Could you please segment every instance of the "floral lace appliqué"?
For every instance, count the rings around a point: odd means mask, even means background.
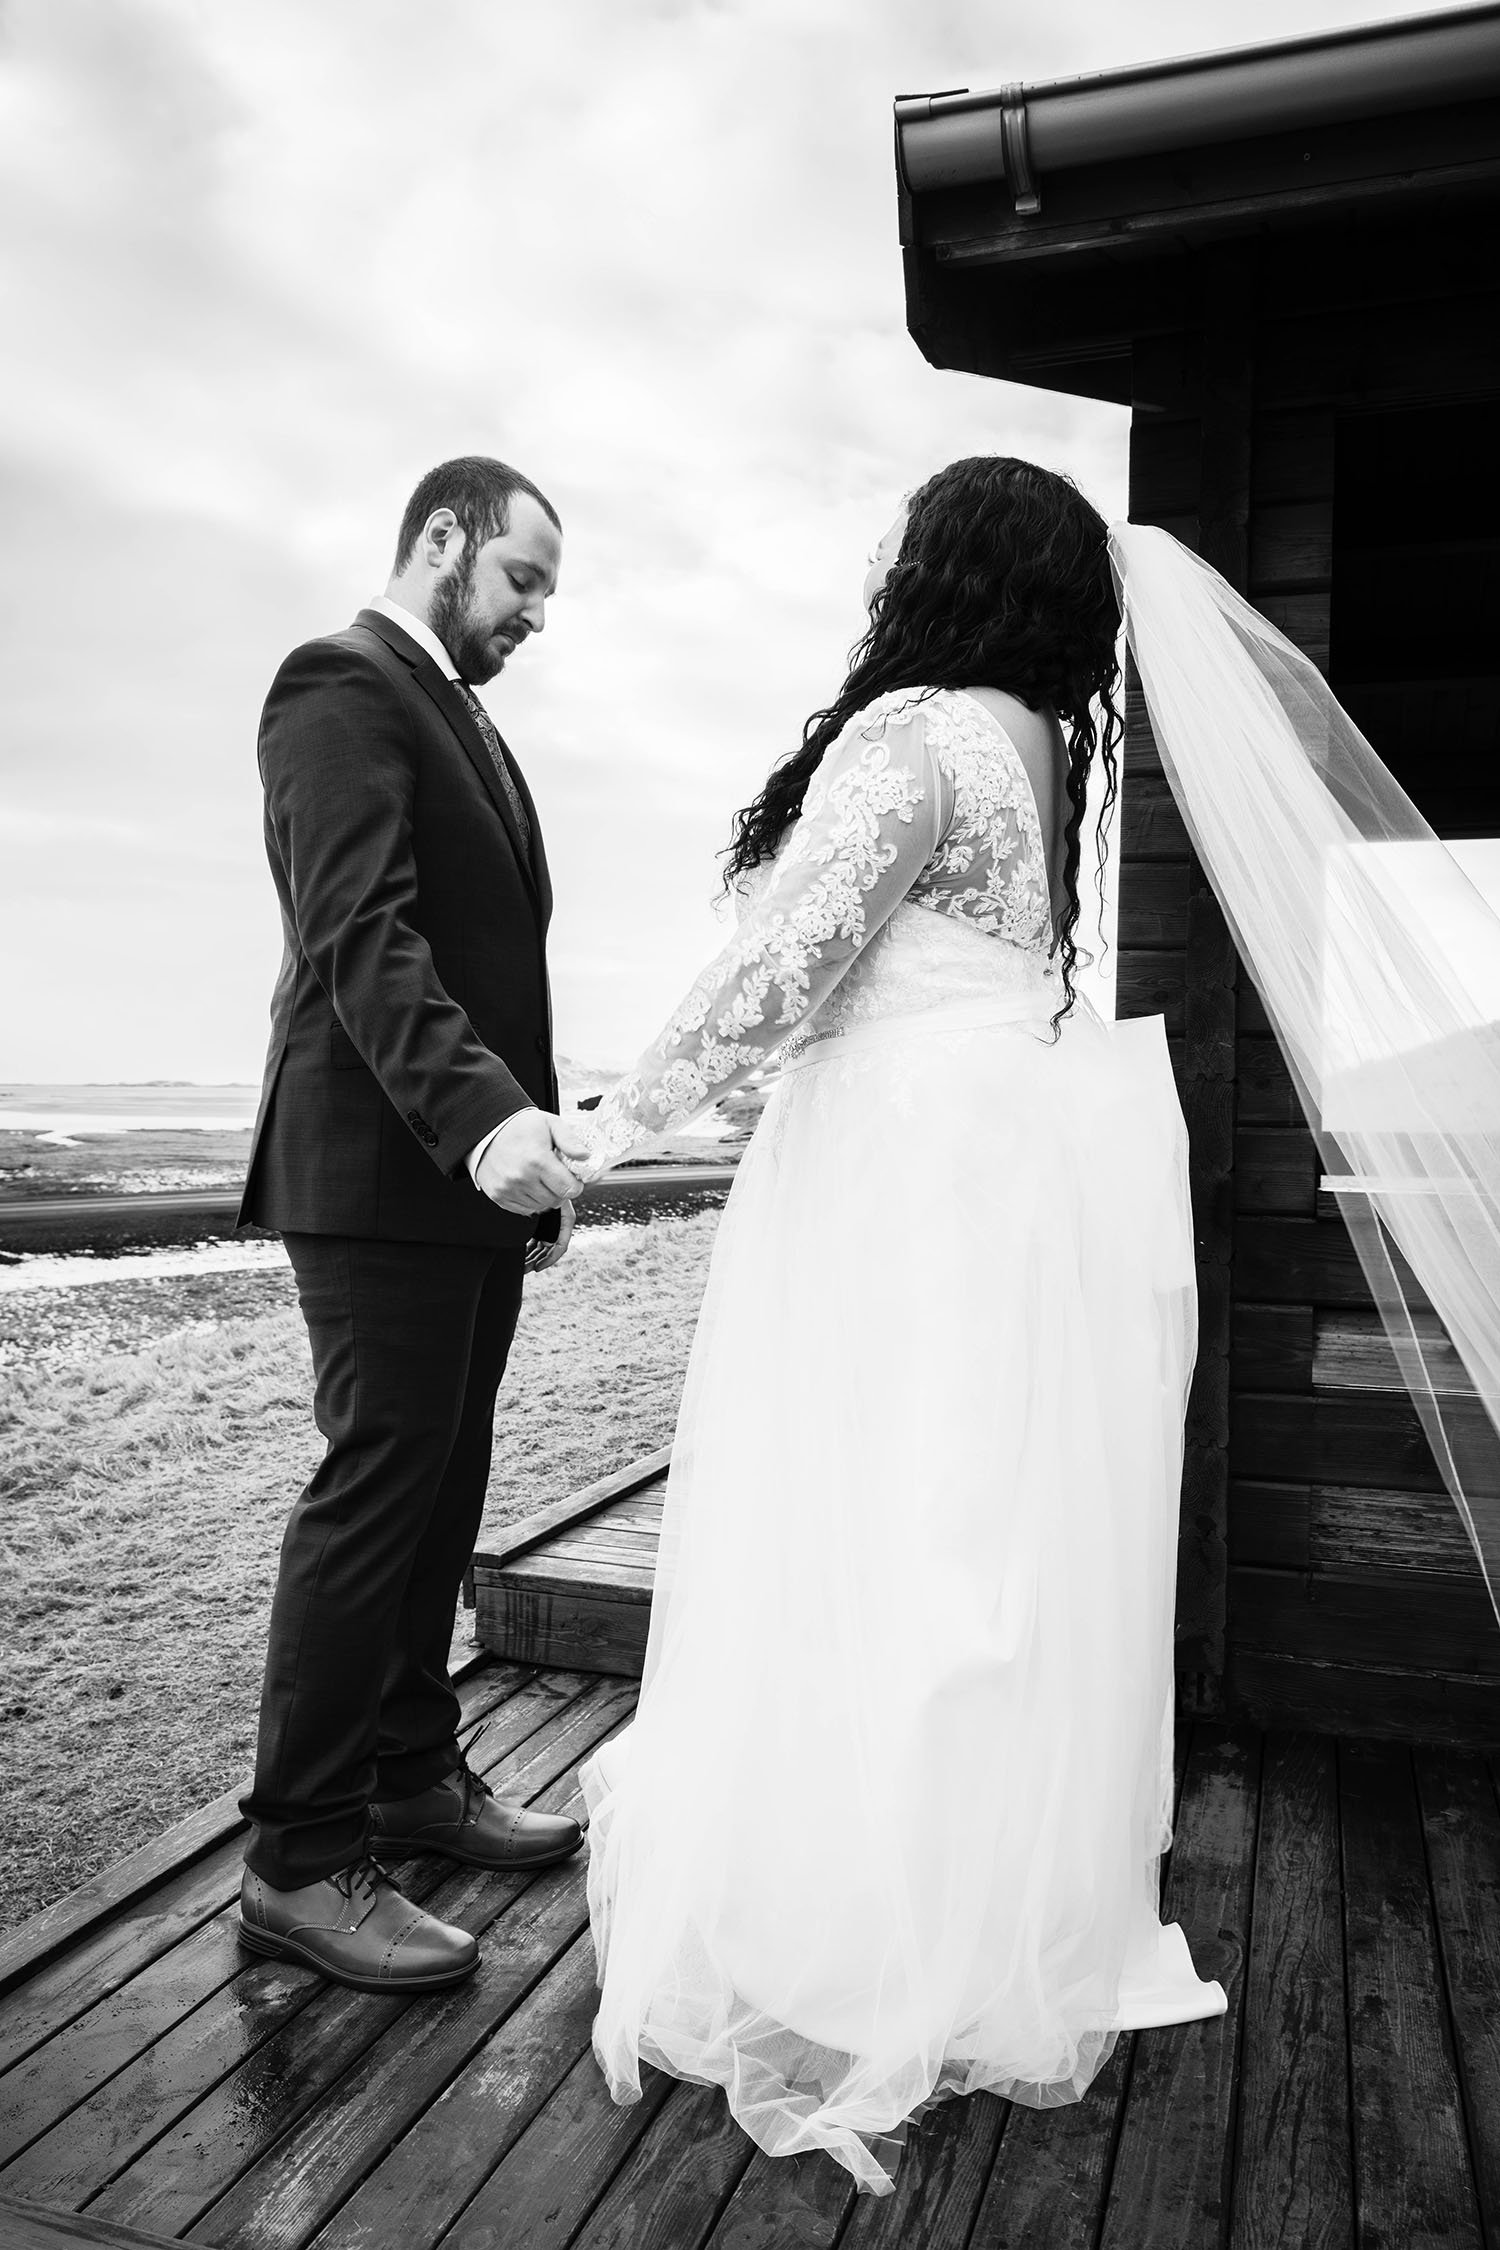
[[[931,699],[926,742],[953,788],[953,808],[936,853],[911,893],[913,901],[934,911],[958,915],[988,934],[1028,947],[1051,943],[1051,910],[1044,848],[1031,785],[1021,760],[998,723],[971,697],[946,691]]]
[[[883,985],[893,994],[897,981],[881,972],[913,949],[899,933],[908,907],[922,907],[1000,945],[993,966],[1007,982],[1009,964],[1042,975],[1053,936],[1044,847],[1029,779],[1011,740],[983,707],[959,692],[910,689],[883,696],[855,715],[831,747],[809,786],[800,816],[768,869],[757,870],[737,895],[735,938],[700,977],[639,1064],[579,1126],[591,1147],[590,1171],[602,1170],[639,1144],[682,1126],[777,1050],[836,1029],[841,1006],[880,1013]],[[945,976],[926,997],[939,1003]],[[972,983],[976,965],[969,959],[961,972]]]
[[[916,774],[893,756],[884,731],[885,706],[906,698],[885,698],[851,720],[809,786],[801,815],[775,860],[770,880],[744,901],[740,925],[730,945],[701,975],[641,1064],[612,1091],[593,1130],[583,1123],[595,1166],[607,1166],[645,1137],[673,1130],[701,1110],[727,1082],[756,1067],[814,1005],[813,968],[833,956],[846,965],[866,942],[866,899],[899,858],[899,829],[909,826],[926,793]]]

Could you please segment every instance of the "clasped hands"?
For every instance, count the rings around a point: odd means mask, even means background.
[[[533,1245],[526,1259],[528,1270],[539,1271],[557,1263],[567,1250],[573,1222],[572,1199],[582,1187],[591,1143],[575,1122],[532,1107],[513,1114],[493,1136],[475,1168],[475,1186],[500,1208],[517,1215],[534,1216],[556,1207],[562,1211],[557,1242]]]

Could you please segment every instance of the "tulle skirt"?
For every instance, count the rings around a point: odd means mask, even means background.
[[[1036,2106],[1079,2099],[1124,2029],[1221,2012],[1223,1991],[1197,1978],[1181,1932],[1158,1921],[1158,1867],[1171,1819],[1171,1637],[1183,1415],[1196,1331],[1184,1134],[1159,1019],[1107,1026],[1083,1003],[1056,1043],[1019,1001],[868,1024],[815,1044],[787,1069],[745,1158],[723,1217],[681,1407],[639,1716],[584,1769],[590,1824],[589,1898],[602,1986],[594,2049],[617,2100],[635,2098],[641,2062],[724,2088],[738,2122],[770,2153],[826,2149],[868,2189],[889,2190],[905,2124],[933,2099],[983,2087]]]

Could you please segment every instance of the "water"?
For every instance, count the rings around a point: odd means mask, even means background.
[[[187,1278],[210,1273],[236,1273],[286,1269],[288,1262],[281,1242],[256,1240],[240,1242],[228,1240],[162,1250],[125,1250],[116,1254],[24,1255],[0,1267],[0,1297],[37,1289],[55,1290],[126,1281]]]
[[[253,1126],[260,1090],[258,1085],[130,1084],[86,1085],[5,1083],[0,1084],[0,1130],[34,1133],[63,1140],[146,1131],[240,1131]]]

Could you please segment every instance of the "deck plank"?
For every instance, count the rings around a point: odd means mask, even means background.
[[[636,1535],[649,1536],[659,1530],[664,1514],[664,1500],[647,1496],[618,1502],[595,1516],[559,1531],[554,1537],[559,1542],[617,1535]]]
[[[428,2244],[442,2237],[568,2074],[587,2042],[597,2003],[593,1949],[588,1935],[583,1869],[569,1875],[578,1935],[522,2003],[514,2009],[315,2238],[316,2250],[381,2250],[385,2244]]]
[[[0,1993],[7,1992],[106,1918],[116,1915],[143,1899],[190,1861],[221,1846],[243,1826],[236,1789],[227,1792],[143,1844],[0,1939]]]
[[[1318,1737],[1272,1735],[1266,1745],[1254,1881],[1254,1912],[1245,1996],[1245,2032],[1239,2096],[1239,2143],[1230,2238],[1233,2250],[1277,2250],[1290,2243],[1302,2250],[1354,2250],[1354,2217],[1343,1945],[1336,1745]]]
[[[226,1983],[221,2004],[211,2002],[194,2011],[88,2099],[36,2139],[0,2176],[0,2188],[64,2207],[81,2208],[208,2087],[258,2047],[309,1999],[318,1982],[308,1971],[279,1965],[258,1968]],[[234,1941],[227,1929],[222,1934],[227,1955]]]
[[[924,2250],[965,2250],[1005,2126],[1007,2105],[990,2094],[978,2093],[938,2104],[912,2128],[896,2176],[894,2192],[887,2196],[859,2195],[840,2241],[840,2250],[907,2250],[918,2242]]]
[[[565,2250],[655,2119],[677,2084],[665,2074],[643,2069],[641,2101],[629,2107],[614,2104],[591,2050],[578,2057],[560,2087],[506,2155],[442,2243],[442,2250]]]
[[[572,1552],[592,1548],[601,1548],[634,1556],[643,1552],[654,1553],[659,1541],[660,1521],[617,1521],[610,1515],[561,1532],[551,1541],[543,1552]]]
[[[1483,1758],[1450,1751],[1418,1750],[1416,1766],[1431,1881],[1479,2203],[1489,2244],[1500,2244],[1500,1806]]]
[[[777,2160],[757,2148],[709,2239],[708,2250],[833,2250],[857,2197],[851,2174],[823,2152]]]
[[[350,2092],[345,2082],[367,2053],[397,2026],[381,2054],[399,2079],[408,2010],[414,2025],[441,2004],[360,1993],[307,1976],[299,2005],[274,2032],[228,2069],[193,2083],[149,2142],[136,2149],[96,2205],[113,2217],[179,2234],[195,2227],[212,2205],[217,2213],[258,2165],[265,2182],[268,2152],[275,2149],[290,2160],[305,2139],[334,2128]],[[544,1737],[501,1765],[492,1777],[506,1790],[551,1811],[574,1800],[576,1762],[619,1714],[607,1683],[597,1683]],[[539,1879],[522,1871],[497,1874],[427,1858],[399,1874],[408,1897],[479,1936]],[[207,2239],[216,2240],[216,2216]],[[454,1992],[471,1991],[474,1979]]]
[[[193,2238],[242,2250],[291,2250],[312,2240],[361,2184],[388,2148],[398,2147],[487,2037],[514,2011],[587,1926],[581,1874],[565,1868],[538,1877],[493,1921],[476,1897],[463,1923],[485,1938],[479,1969],[464,1984],[400,2014],[341,2076],[331,2097],[308,2108],[293,2129],[273,2144],[193,2226]],[[404,2250],[424,2250],[438,2232],[424,2223],[418,2198],[412,2231],[353,2238],[402,2244]],[[442,2151],[436,2167],[424,2166],[428,2184],[439,2198],[434,2220],[457,2215],[441,2207]],[[502,2140],[504,2118],[493,2110],[487,2123],[496,2144]],[[418,2160],[430,2151],[419,2141]]]
[[[166,2238],[145,2235],[133,2229],[122,2228],[0,2196],[0,2242],[6,2250],[176,2250]]]
[[[0,2162],[7,2163],[193,2012],[241,1971],[245,1964],[227,1908],[221,1905],[212,1918],[116,1993],[87,2012],[10,2074],[0,2088]]]
[[[1091,2250],[1097,2240],[1134,2051],[1135,2034],[1120,2039],[1111,2058],[1081,2101],[1045,2111],[1013,2104],[975,2223],[969,2250]]]
[[[622,1499],[658,1490],[664,1484],[671,1457],[671,1447],[666,1447],[618,1472],[556,1502],[530,1516],[502,1527],[492,1548],[476,1551],[472,1564],[495,1569],[548,1539],[558,1530],[602,1511]]]
[[[572,2250],[702,2250],[731,2194],[748,2168],[755,2146],[733,2120],[721,2090],[713,2085],[674,2085],[650,2127],[575,2238]]]
[[[154,2045],[246,1970],[236,1937],[241,1863],[238,1839],[210,1863],[213,1886],[209,1914],[179,1943],[147,1960],[135,1975],[123,1980],[0,2080],[5,2123],[0,2128],[0,2161],[9,2161]],[[470,1710],[481,1714],[469,1730],[469,1751],[481,1764],[518,1750],[588,1691],[589,1683],[580,1674],[555,1678],[519,1679],[511,1692],[495,1702],[473,1699]],[[279,1971],[267,1970],[261,1974],[272,2009],[293,2003],[296,1990]],[[268,2036],[253,2002],[247,2017],[233,2007],[247,2036],[252,2022]],[[205,1893],[200,1886],[193,1894],[201,1907]],[[194,2027],[199,2034],[208,2031],[206,2020]]]
[[[1228,2215],[1233,2147],[1233,2105],[1260,1776],[1260,1737],[1246,1730],[1201,1724],[1195,1727],[1164,1899],[1164,1915],[1182,1923],[1200,1973],[1220,1980],[1230,2004],[1226,2016],[1138,2033],[1102,2237],[1104,2250],[1220,2250]]]
[[[187,1865],[151,1894],[47,1964],[0,2003],[0,2071],[10,2075],[34,2052],[127,1984],[152,1963],[187,1940],[216,1913],[239,1884],[242,1868],[243,1828],[208,1855]],[[9,2110],[16,2098],[14,2077],[0,2074],[0,2101]]]
[[[657,1550],[655,1534],[632,1533],[593,1537],[569,1535],[550,1545],[543,1553],[546,1560],[563,1555],[573,1561],[604,1567],[591,1575],[608,1576],[615,1565],[620,1564],[654,1573]]]
[[[79,2208],[154,2145],[153,2165],[178,2146],[170,2128],[225,2079],[238,2071],[319,1995],[363,2000],[375,2011],[403,2005],[377,1996],[348,1994],[297,1965],[259,1960],[239,1954],[235,1936],[237,1907],[231,1902],[217,1920],[225,1944],[239,1959],[237,1973],[77,2107],[61,2116],[0,2174],[2,2190]],[[529,1777],[541,1788],[556,1776],[556,1764],[530,1734],[491,1771],[526,1794]],[[264,2119],[265,2100],[258,2106],[233,2108],[229,2124],[201,2154],[210,2166]],[[421,1902],[433,1893],[446,1863],[428,1860],[409,1890]],[[111,2217],[145,2224],[134,2209],[114,2208]],[[185,2160],[191,2169],[195,2141],[190,2129]],[[584,1688],[579,1703],[598,1689]],[[111,2196],[127,2194],[117,2183]]]
[[[1362,2250],[1481,2250],[1481,2238],[1455,2066],[1451,2052],[1411,1753],[1404,1745],[1346,1740],[1339,1749],[1358,2224]]]
[[[659,1539],[664,1519],[664,1510],[660,1504],[624,1504],[617,1510],[611,1510],[596,1520],[595,1525],[580,1525],[575,1533],[567,1532],[559,1535],[564,1542],[576,1537],[587,1540],[593,1537],[638,1536],[654,1543]]]
[[[611,1558],[605,1562],[577,1560],[556,1546],[550,1545],[505,1566],[504,1582],[523,1585],[534,1591],[546,1590],[571,1594],[582,1591],[606,1594],[612,1601],[650,1603],[654,1582],[654,1567]]]

